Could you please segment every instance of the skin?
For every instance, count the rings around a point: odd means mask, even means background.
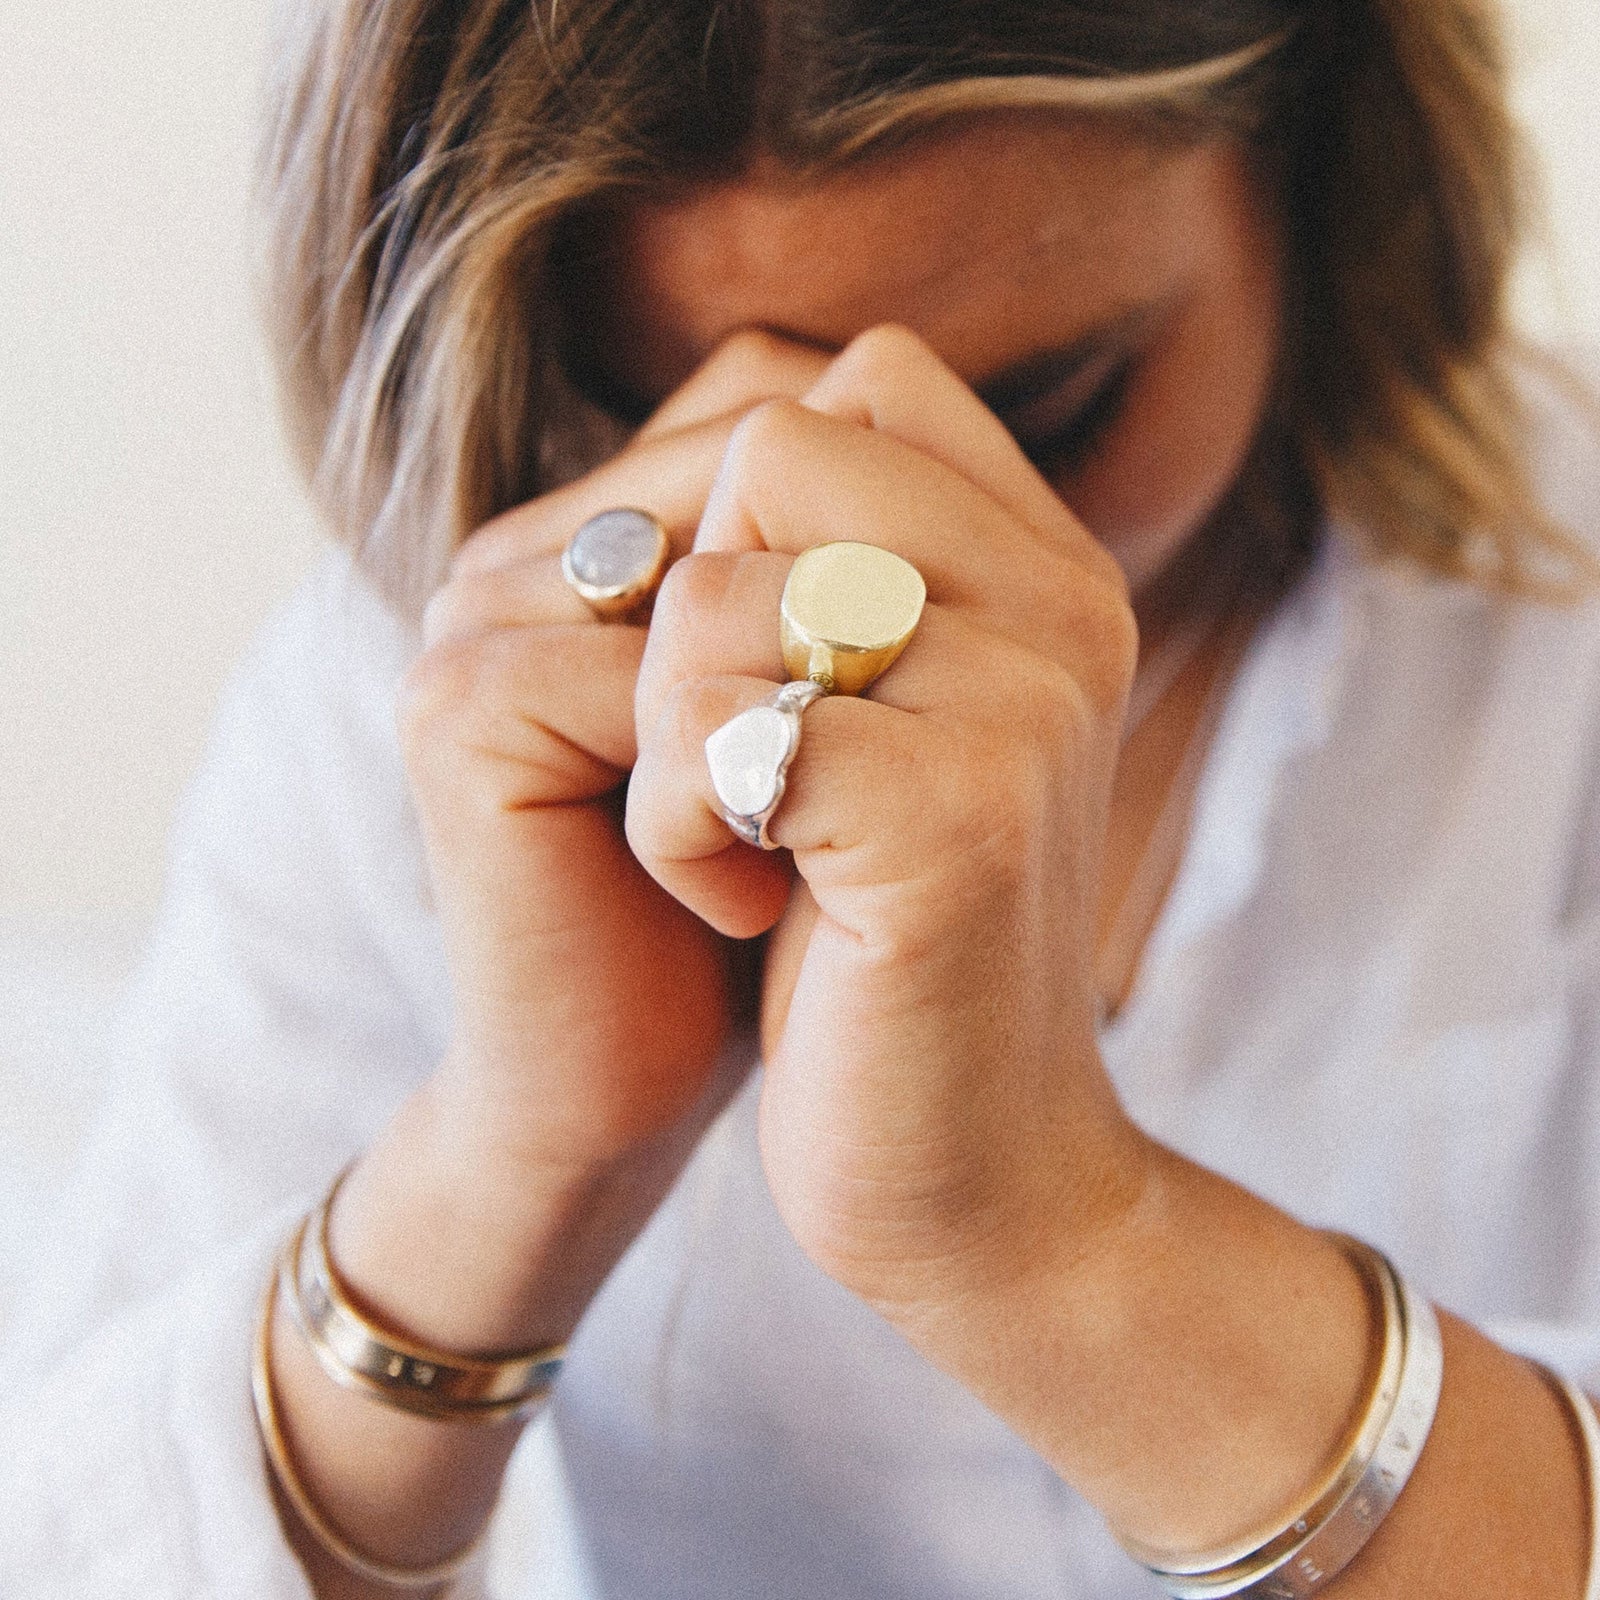
[[[377,1319],[447,1349],[516,1349],[566,1337],[735,1084],[715,1067],[734,1004],[729,938],[774,931],[762,984],[761,1157],[778,1210],[806,1253],[990,1406],[1123,1532],[1160,1548],[1206,1548],[1273,1521],[1318,1477],[1365,1393],[1372,1316],[1353,1270],[1328,1239],[1148,1140],[1122,1113],[1095,1050],[1095,999],[1130,976],[1101,960],[1102,930],[1150,830],[1209,686],[1233,659],[1223,642],[1198,656],[1123,750],[1120,724],[1153,596],[1236,476],[1266,401],[1279,343],[1272,217],[1237,153],[1221,146],[1162,153],[1105,130],[1011,117],[982,119],[847,174],[802,187],[759,163],[746,178],[612,216],[601,234],[587,360],[597,384],[654,412],[629,449],[582,481],[498,519],[469,540],[426,621],[427,648],[410,679],[402,727],[458,1005],[451,1053],[353,1171],[332,1218],[333,1257]],[[1334,1589],[1341,1596],[1576,1596],[1586,1534],[1577,1453],[1562,1410],[1530,1368],[1446,1318],[1446,1386],[1433,1435],[1400,1505]],[[866,697],[817,704],[766,855],[734,841],[716,811],[702,754],[705,735],[783,678],[773,623],[787,566],[802,548],[846,536],[904,553],[927,577],[931,603],[912,646]],[[358,1545],[395,1562],[429,1561],[468,1538],[491,1506],[514,1431],[452,1429],[386,1412],[329,1385],[282,1316],[273,1342],[282,1407],[307,1487]],[[622,502],[658,511],[680,550],[648,628],[597,624],[560,582],[560,547],[584,516]],[[1038,471],[1024,451],[1072,420],[1128,360],[1126,401],[1094,448]],[[1089,336],[1089,363],[1019,401],[1015,369]],[[289,1518],[321,1595],[379,1595],[335,1569]]]

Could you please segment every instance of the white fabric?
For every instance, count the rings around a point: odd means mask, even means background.
[[[1359,561],[1339,539],[1254,644],[1231,695],[1200,790],[1191,847],[1127,1008],[1103,1045],[1130,1112],[1150,1131],[1311,1222],[1341,1227],[1384,1248],[1424,1291],[1576,1380],[1600,1380],[1600,611],[1496,603],[1469,588]],[[166,908],[123,1015],[116,1083],[57,1216],[53,1271],[26,1291],[0,1371],[0,1591],[11,1600],[218,1596],[303,1600],[307,1590],[276,1526],[250,1421],[247,1360],[256,1295],[280,1231],[427,1073],[449,1034],[448,986],[393,731],[394,688],[415,644],[334,558],[268,630],[236,678],[176,833]],[[1127,1600],[1152,1592],[1080,1502],[1004,1426],[803,1257],[781,1226],[764,1186],[754,1137],[758,1073],[726,1112],[581,1324],[551,1417],[518,1453],[496,1534],[490,1589],[499,1597],[695,1600]],[[1552,417],[1546,470],[1554,509],[1600,536],[1600,451]]]

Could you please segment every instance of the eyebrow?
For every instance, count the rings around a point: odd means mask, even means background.
[[[1030,354],[974,386],[977,395],[991,411],[1000,416],[1024,410],[1034,402],[1050,394],[1100,360],[1130,341],[1154,315],[1155,306],[1140,304],[1097,325],[1066,344]]]

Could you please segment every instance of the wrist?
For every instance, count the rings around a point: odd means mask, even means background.
[[[1030,1283],[1020,1278],[932,1357],[990,1405],[1123,1533],[1154,1547],[1201,1550],[1225,1543],[1285,1512],[1324,1473],[1362,1403],[1370,1370],[1373,1324],[1368,1290],[1340,1245],[1223,1179],[1151,1143],[1147,1170],[1135,1198],[1090,1238],[1057,1251]]]
[[[869,1296],[874,1308],[939,1365],[958,1374],[965,1349],[977,1369],[990,1366],[992,1329],[1020,1317],[1025,1324],[1037,1319],[1041,1308],[1061,1298],[1078,1302],[1101,1279],[1123,1279],[1167,1202],[1161,1192],[1164,1164],[1171,1156],[1114,1107],[1092,1127],[1078,1117],[1069,1135],[1046,1134],[1037,1142],[1049,1148],[1007,1155],[1010,1176],[1004,1195],[971,1207],[964,1231],[897,1293]]]
[[[539,1163],[513,1156],[451,1107],[430,1083],[409,1100],[348,1174],[329,1219],[329,1254],[355,1302],[374,1319],[423,1343],[467,1353],[529,1348],[564,1342],[670,1182],[645,1161]]]

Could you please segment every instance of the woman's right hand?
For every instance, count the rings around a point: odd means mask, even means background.
[[[402,714],[403,749],[422,826],[455,1001],[453,1046],[434,1091],[494,1152],[537,1169],[606,1167],[680,1124],[703,1099],[730,1022],[729,944],[659,888],[634,859],[621,829],[621,791],[635,759],[634,687],[647,629],[638,624],[599,621],[562,579],[561,550],[583,520],[613,506],[640,506],[663,521],[677,556],[688,549],[733,427],[756,403],[805,391],[826,364],[821,355],[767,335],[741,334],[728,341],[652,418],[622,452],[581,480],[496,518],[466,541],[425,616],[423,653],[407,679]]]
[[[732,946],[662,890],[637,863],[622,833],[622,790],[635,759],[634,690],[646,627],[598,620],[562,579],[560,555],[574,530],[597,511],[628,504],[656,514],[679,554],[688,550],[735,424],[758,403],[805,392],[827,363],[819,353],[758,332],[734,335],[662,406],[623,451],[580,480],[496,518],[466,541],[425,616],[423,651],[407,680],[401,714],[402,748],[421,823],[455,1004],[452,1045],[434,1077],[351,1174],[333,1218],[335,1246],[380,1309],[417,1320],[419,1302],[451,1300],[448,1319],[419,1314],[442,1337],[561,1338],[673,1179],[736,1081],[713,1078],[732,1019]],[[449,1280],[442,1261],[432,1284],[394,1292],[397,1243],[379,1219],[395,1213],[397,1182],[412,1189],[401,1211],[424,1210],[429,1231],[473,1229],[471,1273],[493,1281]]]

